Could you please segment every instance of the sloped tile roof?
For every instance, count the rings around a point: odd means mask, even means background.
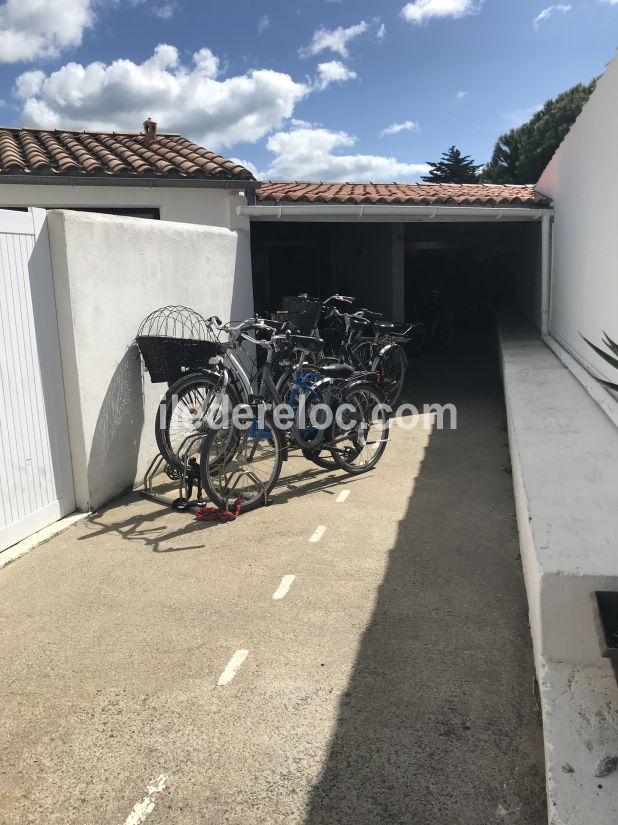
[[[207,179],[218,180],[254,180],[253,174],[242,166],[195,144],[178,134],[159,133],[152,142],[141,133],[126,133],[84,132],[0,127],[0,175],[56,176],[87,177]]]
[[[258,192],[258,201],[280,203],[355,204],[382,204],[460,206],[528,206],[532,208],[549,207],[549,199],[537,192],[532,187],[521,185],[485,184],[425,184],[403,183],[375,184],[288,182],[264,182]]]

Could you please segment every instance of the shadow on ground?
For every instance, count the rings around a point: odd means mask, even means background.
[[[304,825],[488,825],[493,822],[538,825],[546,821],[541,723],[533,695],[533,665],[510,479],[502,393],[492,334],[489,330],[443,354],[412,361],[409,399],[419,406],[426,402],[456,402],[459,415],[459,429],[433,432],[377,598],[373,616],[362,640],[349,684],[340,705],[336,728],[325,765],[309,801]]]

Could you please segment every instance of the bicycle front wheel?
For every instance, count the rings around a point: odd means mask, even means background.
[[[387,403],[393,406],[397,403],[401,395],[405,381],[407,369],[407,362],[405,354],[402,348],[398,345],[393,345],[384,350],[374,362],[372,369],[380,375],[381,387]]]
[[[359,382],[346,390],[339,402],[341,406],[332,429],[333,456],[340,468],[353,475],[364,473],[373,468],[381,458],[387,445],[390,425],[388,412],[385,406],[384,394],[371,382]]]
[[[224,509],[240,500],[241,512],[246,512],[266,503],[270,492],[275,485],[281,472],[285,443],[281,432],[275,428],[272,416],[266,413],[263,422],[251,421],[246,429],[240,429],[232,423],[209,431],[202,444],[200,467],[201,479],[208,496],[217,507]]]
[[[213,374],[191,374],[181,378],[170,387],[161,401],[155,419],[155,434],[158,448],[168,465],[179,471],[183,470],[185,456],[199,452],[200,438],[206,434],[211,423],[239,403],[238,395],[232,385],[228,385],[224,393],[222,389],[223,377]]]

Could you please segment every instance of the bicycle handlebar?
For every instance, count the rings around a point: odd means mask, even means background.
[[[323,306],[328,305],[331,301],[335,301],[348,304],[352,304],[357,299],[352,296],[346,296],[338,294],[334,294],[336,295],[331,296],[322,302]]]

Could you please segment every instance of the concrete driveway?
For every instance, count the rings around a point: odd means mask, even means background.
[[[540,825],[545,819],[541,726],[534,699],[532,657],[520,563],[498,374],[481,340],[460,353],[413,362],[412,400],[457,403],[460,416],[458,431],[394,430],[385,457],[374,472],[354,479],[316,469],[300,458],[291,458],[273,504],[229,524],[202,524],[132,495],[0,571],[0,824],[5,825],[219,825],[488,825],[495,822]]]

